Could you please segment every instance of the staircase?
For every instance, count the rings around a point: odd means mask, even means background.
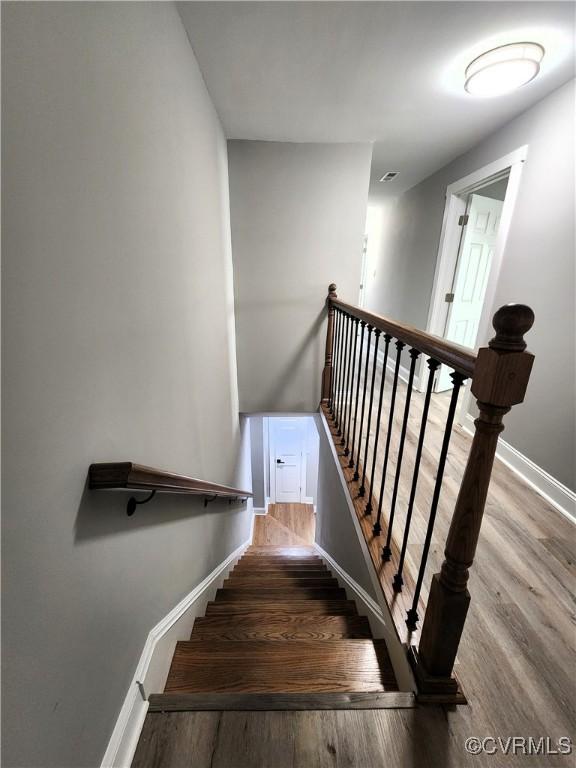
[[[357,609],[312,547],[252,546],[246,552],[207,607],[205,616],[195,620],[190,640],[177,643],[164,694],[150,696],[150,711],[168,711],[194,709],[295,709],[379,708],[402,705],[395,677],[384,640],[373,639],[367,618],[358,614]]]

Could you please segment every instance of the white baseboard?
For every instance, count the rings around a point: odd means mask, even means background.
[[[133,758],[148,707],[147,697],[150,693],[161,692],[164,686],[172,658],[176,642],[189,637],[195,617],[204,613],[206,605],[237,560],[252,541],[254,515],[252,515],[252,525],[249,539],[233,552],[163,618],[150,632],[145,643],[134,677],[121,709],[100,768],[129,768]]]
[[[361,615],[366,614],[369,622],[371,631],[374,638],[385,638],[400,690],[416,691],[416,687],[411,672],[407,674],[406,656],[403,647],[399,645],[395,632],[391,633],[381,606],[353,578],[316,542],[314,546],[316,550],[338,576],[340,581],[344,583],[348,599],[353,600],[359,608]],[[399,654],[395,654],[394,649],[397,645],[399,649]]]
[[[384,615],[378,603],[342,568],[319,544],[315,543],[314,547],[322,557],[338,575],[350,590],[352,594],[349,598],[362,605],[362,607],[376,623],[375,627],[370,624],[375,637],[383,637],[386,633],[386,625]]]
[[[266,515],[268,510],[264,507],[253,507],[253,511],[254,515]]]
[[[571,522],[576,523],[576,493],[565,486],[503,439],[499,437],[496,456],[502,462]],[[474,435],[474,416],[467,414],[463,429],[470,434]]]

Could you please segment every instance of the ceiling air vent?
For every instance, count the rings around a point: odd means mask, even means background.
[[[397,176],[399,172],[395,171],[389,171],[384,174],[379,180],[379,182],[386,182],[391,181]]]

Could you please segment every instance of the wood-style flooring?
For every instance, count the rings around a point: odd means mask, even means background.
[[[294,547],[302,545],[307,546],[314,544],[315,524],[313,506],[308,504],[294,503],[284,503],[280,504],[270,504],[266,515],[256,515],[253,538],[253,546],[277,545]]]

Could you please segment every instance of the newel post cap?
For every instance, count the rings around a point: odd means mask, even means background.
[[[337,296],[336,292],[337,286],[335,283],[331,283],[328,287],[328,298],[332,299],[333,298],[337,298]]]
[[[490,341],[488,347],[481,348],[478,353],[471,390],[479,402],[499,407],[508,408],[524,401],[525,395],[534,359],[533,355],[524,351],[526,347],[524,336],[532,327],[534,320],[534,313],[530,307],[520,304],[509,304],[500,308],[494,315],[493,324],[496,334]]]
[[[510,303],[499,308],[493,317],[492,324],[497,334],[489,342],[489,348],[503,351],[520,352],[524,351],[527,346],[523,336],[532,328],[535,318],[533,310],[528,305]]]

